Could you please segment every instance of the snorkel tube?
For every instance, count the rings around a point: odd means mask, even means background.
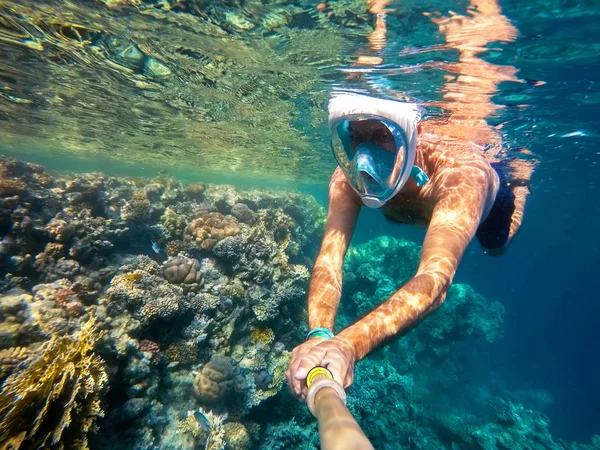
[[[310,411],[317,418],[321,445],[321,450],[374,450],[374,448],[349,411],[346,407],[346,394],[343,387],[333,379],[333,376],[329,370],[323,367],[315,367],[307,373],[306,383],[308,388],[306,401]]]

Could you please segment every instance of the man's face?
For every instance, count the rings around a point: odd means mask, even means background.
[[[356,120],[351,122],[349,129],[352,141],[352,148],[354,149],[361,143],[372,143],[382,148],[391,153],[395,153],[397,149],[395,147],[395,140],[390,130],[380,121],[376,119],[368,119],[364,120]]]

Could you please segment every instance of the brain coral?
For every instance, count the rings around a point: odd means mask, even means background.
[[[194,387],[195,393],[200,400],[205,403],[215,404],[225,400],[232,392],[241,392],[244,388],[244,381],[238,370],[233,366],[231,358],[223,355],[214,354],[194,380]]]
[[[195,284],[200,285],[202,282],[202,274],[200,271],[200,264],[198,260],[193,258],[177,257],[166,262],[163,268],[163,273],[167,281],[174,284],[183,284],[190,285]]]

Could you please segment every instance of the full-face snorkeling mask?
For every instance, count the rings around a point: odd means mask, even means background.
[[[417,166],[413,165],[415,159],[417,132],[416,125],[420,117],[418,105],[380,99],[358,94],[340,94],[333,96],[329,103],[329,124],[333,154],[352,187],[359,195],[366,207],[377,208],[382,206],[399,192],[411,175],[415,178],[417,185],[421,186],[428,181],[427,175]]]

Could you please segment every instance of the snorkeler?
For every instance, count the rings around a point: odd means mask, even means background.
[[[350,93],[335,94],[329,102],[329,127],[333,152],[338,164],[329,184],[329,207],[325,232],[321,248],[313,269],[308,296],[309,333],[305,342],[295,348],[286,375],[292,392],[300,399],[306,399],[306,374],[315,366],[327,367],[337,382],[347,388],[352,382],[355,363],[386,342],[407,332],[443,302],[465,250],[475,236],[489,254],[498,255],[505,250],[520,227],[529,190],[529,182],[535,161],[505,156],[498,134],[487,125],[485,119],[498,107],[489,100],[500,81],[515,81],[515,68],[494,66],[476,57],[497,34],[506,41],[516,34],[500,11],[495,0],[472,0],[480,10],[470,18],[455,16],[448,19],[435,19],[448,42],[460,52],[460,62],[444,66],[448,72],[458,74],[445,85],[446,110],[450,111],[449,118],[420,121],[420,107],[414,104]],[[380,209],[385,217],[396,222],[428,227],[422,247],[421,259],[415,275],[382,304],[352,325],[334,335],[334,324],[342,289],[342,267],[360,209],[362,205]]]
[[[419,109],[416,105],[355,94],[343,94],[332,97],[329,106],[329,126],[332,137],[332,149],[339,166],[333,174],[329,188],[329,208],[323,242],[314,266],[308,295],[309,339],[294,349],[287,375],[292,391],[302,399],[305,394],[304,381],[309,370],[315,366],[326,366],[345,388],[352,382],[354,364],[386,341],[406,332],[442,303],[467,245],[476,236],[482,246],[494,254],[501,254],[520,227],[529,179],[509,180],[510,164],[490,163],[482,149],[475,145],[454,139],[442,140],[427,130],[426,122],[418,125]],[[347,249],[362,205],[380,209],[386,217],[396,222],[428,227],[417,274],[380,306],[353,325],[334,336],[332,331],[341,293],[343,259]]]

